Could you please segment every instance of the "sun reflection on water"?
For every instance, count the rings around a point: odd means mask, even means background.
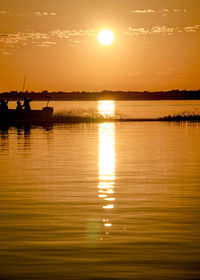
[[[103,209],[112,210],[114,207],[115,196],[114,198],[115,191],[115,186],[116,172],[115,163],[116,159],[115,152],[115,123],[100,123],[99,126],[99,165],[98,163],[99,171],[99,175],[98,194],[99,198],[103,201]],[[115,105],[114,101],[99,101],[98,106],[98,113],[102,115],[115,115]],[[108,228],[112,226],[112,224],[107,217],[103,219],[104,226]]]
[[[114,117],[115,115],[115,101],[109,100],[105,100],[107,101],[98,101],[98,113],[101,115],[105,116],[109,116]]]

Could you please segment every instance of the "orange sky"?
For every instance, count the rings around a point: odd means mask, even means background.
[[[200,0],[194,0],[89,0],[10,0],[0,0],[0,92],[14,90],[22,90],[23,76],[27,76],[26,90],[39,91],[43,90],[56,91],[100,91],[105,89],[116,90],[147,90],[196,89],[200,89]],[[103,46],[98,43],[97,38],[98,31],[105,28],[112,30],[115,34],[115,42],[110,46]]]

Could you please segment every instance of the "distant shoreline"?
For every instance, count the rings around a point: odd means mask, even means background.
[[[56,101],[87,101],[110,100],[122,101],[135,100],[140,100],[138,101],[148,100],[200,100],[200,90],[196,90],[192,91],[185,90],[179,91],[181,90],[162,91],[150,92],[146,91],[142,92],[130,91],[115,91],[103,90],[105,91],[97,92],[50,92],[46,91],[38,92],[28,92],[30,91],[22,92],[13,91],[9,92],[4,92],[0,93],[0,99],[7,99],[15,101],[17,100],[21,100],[26,97],[33,99],[36,101],[43,101],[48,99],[52,99]]]

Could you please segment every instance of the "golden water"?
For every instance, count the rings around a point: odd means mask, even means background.
[[[141,279],[200,279],[199,263],[200,259],[200,130],[199,123],[164,123],[158,122],[136,123],[67,124],[44,128],[40,127],[0,129],[0,279]],[[116,110],[114,102],[98,104],[98,112],[111,114]]]

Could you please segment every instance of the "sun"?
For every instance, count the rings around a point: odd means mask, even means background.
[[[98,35],[98,39],[99,43],[105,46],[111,45],[114,41],[114,35],[112,31],[108,30],[103,30],[101,31],[100,31]]]

